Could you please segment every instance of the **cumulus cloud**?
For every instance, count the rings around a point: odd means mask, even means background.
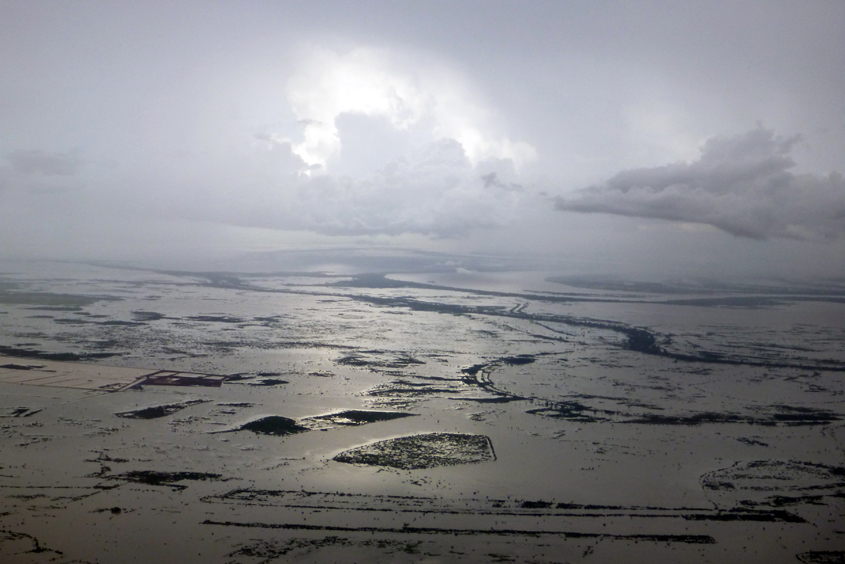
[[[504,136],[492,110],[481,104],[464,78],[440,64],[399,52],[360,47],[341,53],[325,49],[310,49],[286,83],[286,102],[296,119],[296,128],[262,132],[249,138],[250,147],[237,146],[243,158],[237,161],[226,157],[182,183],[199,187],[187,213],[196,218],[247,226],[310,231],[331,235],[421,234],[433,237],[458,237],[474,229],[506,225],[519,210],[519,203],[524,198],[522,186],[517,183],[519,167],[537,156],[530,144]]]
[[[461,237],[475,229],[505,226],[523,210],[527,195],[520,184],[519,167],[537,155],[530,144],[508,138],[494,110],[483,105],[464,77],[439,62],[392,51],[358,48],[342,53],[324,49],[310,49],[284,81],[284,98],[272,100],[272,111],[294,116],[295,120],[255,121],[199,111],[197,121],[215,136],[193,138],[163,120],[156,131],[163,147],[121,155],[117,146],[118,163],[110,166],[104,156],[19,149],[5,154],[0,166],[0,207],[14,204],[29,214],[56,209],[80,223],[102,216],[122,215],[198,222],[344,236],[417,234],[435,238]]]
[[[536,150],[528,143],[512,140],[496,131],[489,109],[479,104],[463,78],[439,65],[428,65],[423,61],[409,60],[409,56],[372,48],[360,47],[343,54],[324,49],[313,49],[304,60],[300,68],[287,82],[287,101],[302,127],[303,141],[293,144],[294,150],[308,165],[326,167],[342,150],[336,119],[345,114],[357,114],[385,118],[397,130],[417,130],[430,141],[453,139],[461,145],[468,159],[474,164],[489,158],[509,159],[517,167],[536,158]]]
[[[737,236],[763,240],[772,237],[799,239],[836,239],[845,234],[845,181],[840,173],[833,172],[826,176],[790,172],[795,165],[790,155],[798,137],[783,138],[764,128],[760,127],[739,136],[712,138],[703,145],[700,159],[692,163],[680,162],[660,167],[636,169],[621,172],[605,182],[556,199],[555,206],[557,210],[590,213],[601,213],[707,224]]]
[[[242,170],[241,184],[250,188],[239,192],[236,199],[216,197],[211,201],[227,201],[214,219],[235,224],[280,229],[301,229],[329,235],[359,235],[416,233],[436,237],[455,237],[464,235],[473,229],[505,225],[517,211],[523,195],[512,184],[497,181],[495,172],[481,174],[490,166],[473,165],[461,144],[453,139],[440,139],[420,146],[409,154],[392,160],[371,174],[356,176],[325,174],[306,175],[295,172],[302,161],[287,142],[273,140],[264,157],[289,163],[287,173],[258,177],[255,170]],[[209,212],[194,205],[194,214],[201,216]]]

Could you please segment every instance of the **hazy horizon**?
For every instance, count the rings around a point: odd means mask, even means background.
[[[306,250],[329,255],[359,248],[361,254],[441,253],[445,257],[490,256],[568,272],[658,278],[676,276],[820,278],[841,276],[845,269],[845,16],[845,3],[769,1],[670,3],[552,2],[300,3],[0,2],[0,259],[106,260],[148,264],[228,264]]]

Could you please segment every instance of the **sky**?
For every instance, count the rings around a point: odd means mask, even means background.
[[[0,258],[173,261],[287,249],[363,248],[532,256],[585,273],[615,273],[634,276],[794,277],[845,277],[845,3],[834,0],[740,0],[611,2],[593,1],[293,1],[63,2],[0,0]]]

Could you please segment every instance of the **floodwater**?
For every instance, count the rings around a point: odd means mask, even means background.
[[[372,275],[190,273],[54,263],[3,263],[0,273],[0,372],[45,371],[56,361],[96,365],[102,378],[112,366],[116,383],[97,388],[38,385],[38,378],[0,381],[0,562],[125,562],[244,563],[285,562],[731,562],[842,562],[845,557],[845,295],[841,287],[742,286],[687,284],[668,286],[554,278],[547,272],[433,272]],[[120,368],[140,369],[137,374],[191,373],[192,378],[142,378],[127,386]]]

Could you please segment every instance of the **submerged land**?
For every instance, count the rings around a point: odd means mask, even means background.
[[[257,272],[160,270],[73,263],[2,263],[0,267],[0,562],[139,562],[231,563],[308,562],[787,562],[826,563],[845,560],[845,282],[728,284],[710,281],[642,282],[517,270],[473,271],[442,267],[333,273],[324,271]]]

